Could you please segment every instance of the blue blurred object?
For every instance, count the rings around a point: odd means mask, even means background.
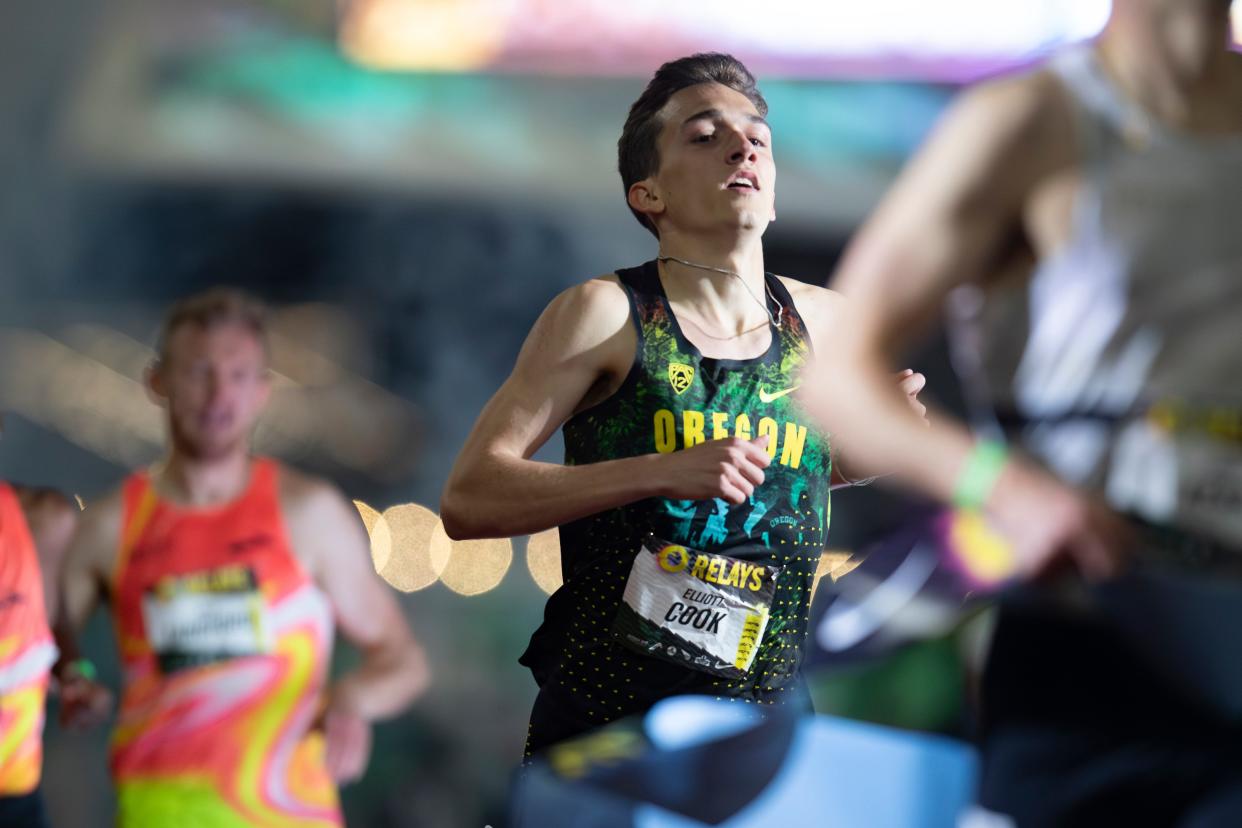
[[[633,826],[637,828],[689,828],[712,825],[734,828],[813,825],[828,828],[933,828],[954,826],[973,802],[979,763],[971,748],[953,740],[827,717],[799,717],[778,707],[762,711],[733,702],[702,697],[677,697],[663,701],[644,717],[618,722],[579,739],[554,746],[515,777],[510,817],[513,826]]]

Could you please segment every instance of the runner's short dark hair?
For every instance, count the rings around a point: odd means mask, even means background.
[[[719,53],[700,53],[665,63],[656,72],[640,96],[631,107],[618,143],[618,166],[627,200],[630,186],[658,172],[660,163],[658,141],[663,124],[658,115],[672,96],[683,89],[703,83],[718,83],[745,95],[755,106],[761,116],[767,116],[768,104],[758,89],[755,78],[743,64],[731,55]],[[646,216],[630,207],[631,211],[642,225],[658,237],[655,226]]]

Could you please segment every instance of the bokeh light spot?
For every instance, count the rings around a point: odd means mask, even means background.
[[[387,509],[381,514],[391,535],[391,554],[379,574],[393,587],[405,592],[411,592],[426,588],[437,580],[437,571],[432,567],[430,550],[432,535],[439,523],[438,516],[429,509],[417,504],[400,504]]]
[[[499,584],[509,569],[512,559],[512,542],[508,539],[491,539],[456,541],[449,538],[445,532],[442,523],[437,522],[430,540],[430,564],[442,583],[451,590],[465,596],[485,593]]]
[[[552,529],[530,536],[526,550],[526,561],[528,569],[534,581],[545,593],[551,594],[563,584],[561,564],[561,556],[558,530]]]

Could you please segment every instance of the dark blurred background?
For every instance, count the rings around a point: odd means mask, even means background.
[[[534,682],[515,662],[560,577],[553,539],[454,546],[434,526],[440,488],[477,411],[507,374],[527,329],[554,294],[576,281],[652,257],[655,242],[626,211],[615,166],[615,142],[629,104],[660,61],[701,49],[731,51],[752,66],[769,101],[778,163],[778,220],[766,237],[769,270],[823,284],[845,241],[962,82],[1037,59],[1060,43],[1093,35],[1107,15],[1108,0],[957,0],[930,4],[911,0],[676,3],[521,0],[43,0],[4,6],[0,22],[0,408],[10,413],[0,452],[0,478],[58,487],[89,502],[160,453],[162,423],[139,384],[162,310],[174,298],[218,283],[243,286],[272,302],[278,392],[258,435],[258,449],[335,480],[357,502],[370,528],[377,568],[403,595],[403,606],[430,654],[435,685],[412,713],[378,727],[369,775],[343,793],[351,826],[479,825],[499,822],[508,778],[521,752]],[[824,709],[951,732],[962,725],[955,642],[817,680],[817,704]],[[113,806],[104,763],[106,733],[66,734],[49,722],[44,785],[58,826],[103,826]],[[830,547],[848,553],[895,509],[893,497],[868,490],[837,497]],[[932,378],[932,394],[953,409],[956,398],[938,342],[911,361]],[[111,630],[101,613],[85,640],[109,684],[119,682]],[[917,695],[897,677],[926,675]],[[559,437],[540,456],[559,459]]]

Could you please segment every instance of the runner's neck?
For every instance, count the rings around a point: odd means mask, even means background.
[[[675,308],[688,309],[693,315],[714,330],[737,334],[765,324],[768,318],[766,307],[764,265],[762,245],[756,244],[741,248],[713,245],[675,236],[661,240],[660,257],[669,259],[660,263],[660,274],[668,298]]]
[[[251,469],[251,458],[247,452],[235,452],[220,458],[205,460],[189,458],[174,450],[165,460],[154,468],[151,475],[153,485],[161,497],[180,505],[199,508],[216,506],[235,500],[244,492],[250,481]]]

